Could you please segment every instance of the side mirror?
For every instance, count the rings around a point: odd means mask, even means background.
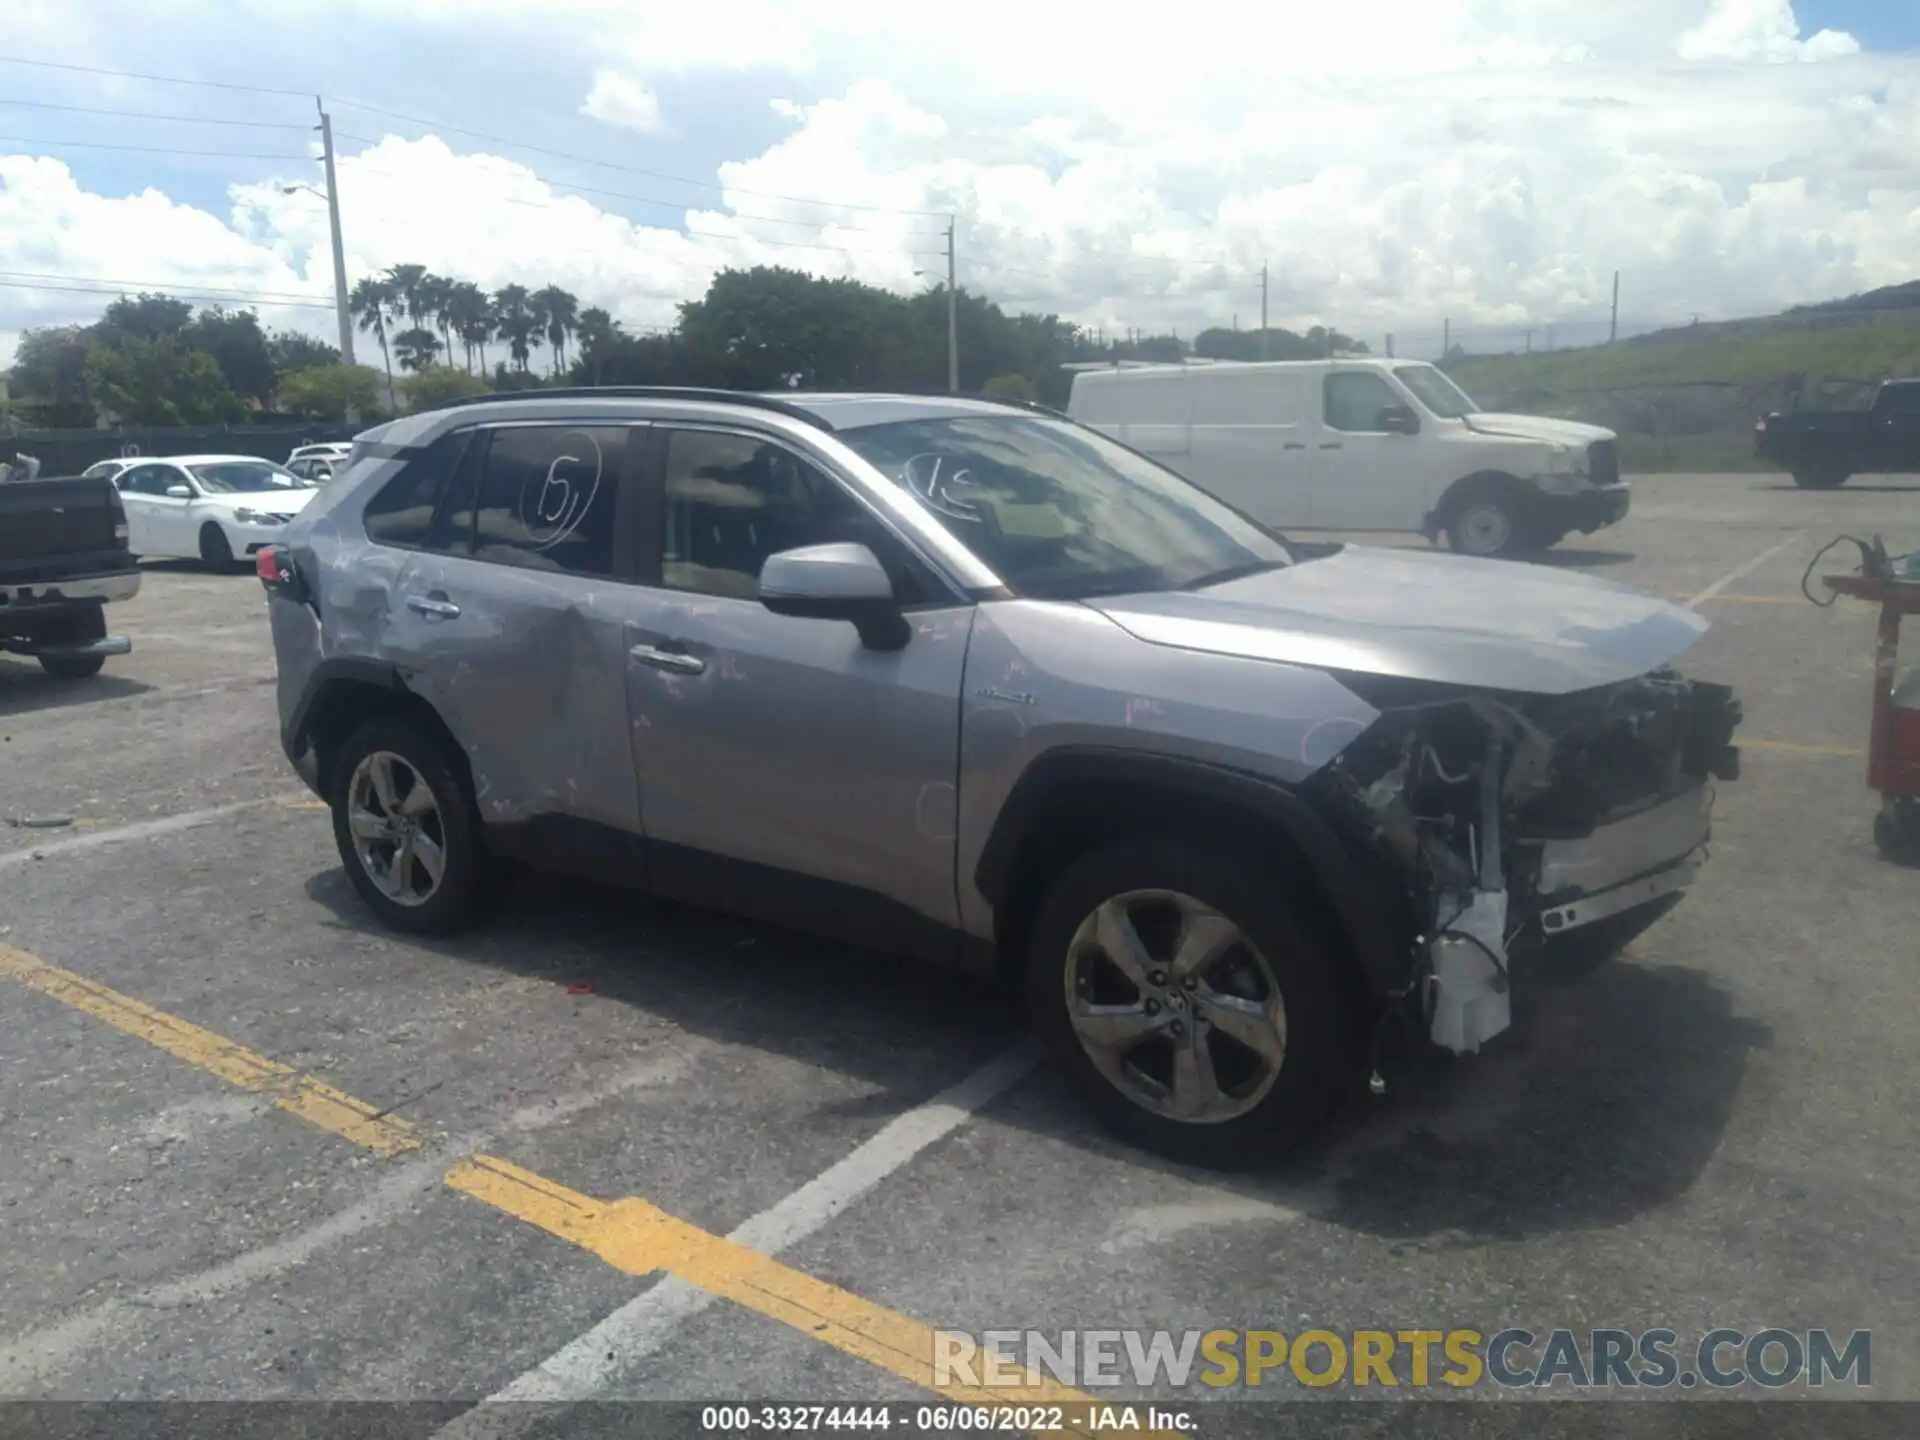
[[[193,493],[189,485],[176,483],[168,486],[165,493],[169,498],[184,499],[193,499]]]
[[[1388,433],[1411,435],[1419,434],[1420,428],[1419,418],[1410,407],[1403,405],[1382,406],[1378,422],[1381,429]]]
[[[758,583],[760,603],[773,613],[792,617],[851,621],[855,625],[865,646],[875,650],[897,650],[905,646],[911,632],[896,600],[892,579],[868,546],[856,543],[833,543],[796,548],[769,556],[763,564]]]

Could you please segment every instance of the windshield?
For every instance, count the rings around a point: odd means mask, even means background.
[[[1059,599],[1193,587],[1289,564],[1285,544],[1182,478],[1094,432],[1063,421],[1028,416],[981,416],[903,422],[841,432],[840,438],[916,498],[1019,595]]]
[[[264,461],[233,461],[191,465],[187,467],[203,490],[211,494],[252,493],[286,491],[304,488],[301,481],[283,467]]]
[[[1431,365],[1420,364],[1397,367],[1393,373],[1421,402],[1437,418],[1460,419],[1480,411],[1480,406],[1443,373]]]

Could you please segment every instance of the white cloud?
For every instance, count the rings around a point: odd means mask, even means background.
[[[1821,60],[1857,53],[1860,47],[1852,35],[1827,28],[1804,40],[1790,0],[1714,0],[1706,19],[1682,36],[1676,50],[1686,59],[1727,59],[1747,61]]]
[[[655,133],[663,128],[660,100],[645,84],[618,71],[603,69],[595,72],[589,92],[581,108],[582,113],[604,123],[645,133]]]
[[[518,160],[397,137],[343,157],[339,174],[352,275],[410,260],[487,284],[557,282],[636,326],[665,325],[723,264],[777,263],[909,289],[944,269],[944,216],[957,213],[961,281],[1012,306],[1055,309],[1092,324],[1192,329],[1258,314],[1260,266],[1269,265],[1274,323],[1329,323],[1430,353],[1441,328],[1542,325],[1604,314],[1617,267],[1627,323],[1756,311],[1914,277],[1920,225],[1920,59],[1866,55],[1831,31],[1803,40],[1787,0],[1376,0],[1231,12],[1197,0],[1171,25],[1163,13],[1071,0],[1041,10],[989,0],[956,12],[827,0],[807,9],[742,0],[638,11],[603,0],[560,0],[560,12],[592,23],[596,54],[623,58],[594,75],[585,108],[605,120],[662,74],[735,70],[728,87],[759,90],[786,130],[773,145],[718,166],[718,193],[689,212],[685,186],[538,157],[536,168],[616,195],[551,184]],[[331,289],[323,207],[266,176],[235,188],[224,219],[149,197],[87,197],[54,162],[0,161],[0,270],[126,277],[326,294]],[[96,298],[0,289],[0,332],[98,309]],[[507,0],[419,0],[418,15],[472,28],[500,22]],[[489,131],[526,134],[505,100]],[[325,334],[325,311],[287,311]]]

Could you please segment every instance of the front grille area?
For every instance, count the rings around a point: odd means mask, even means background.
[[[1601,441],[1590,445],[1588,453],[1589,475],[1591,482],[1597,485],[1610,485],[1618,482],[1620,477],[1618,456],[1616,443],[1612,441]]]

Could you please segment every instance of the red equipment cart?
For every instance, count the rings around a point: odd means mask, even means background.
[[[1920,575],[1898,575],[1882,564],[1857,575],[1823,577],[1830,591],[1879,604],[1867,777],[1869,786],[1882,795],[1882,806],[1874,827],[1875,842],[1889,858],[1920,859],[1920,668],[1902,678],[1898,673],[1899,628],[1902,617],[1920,615]]]

